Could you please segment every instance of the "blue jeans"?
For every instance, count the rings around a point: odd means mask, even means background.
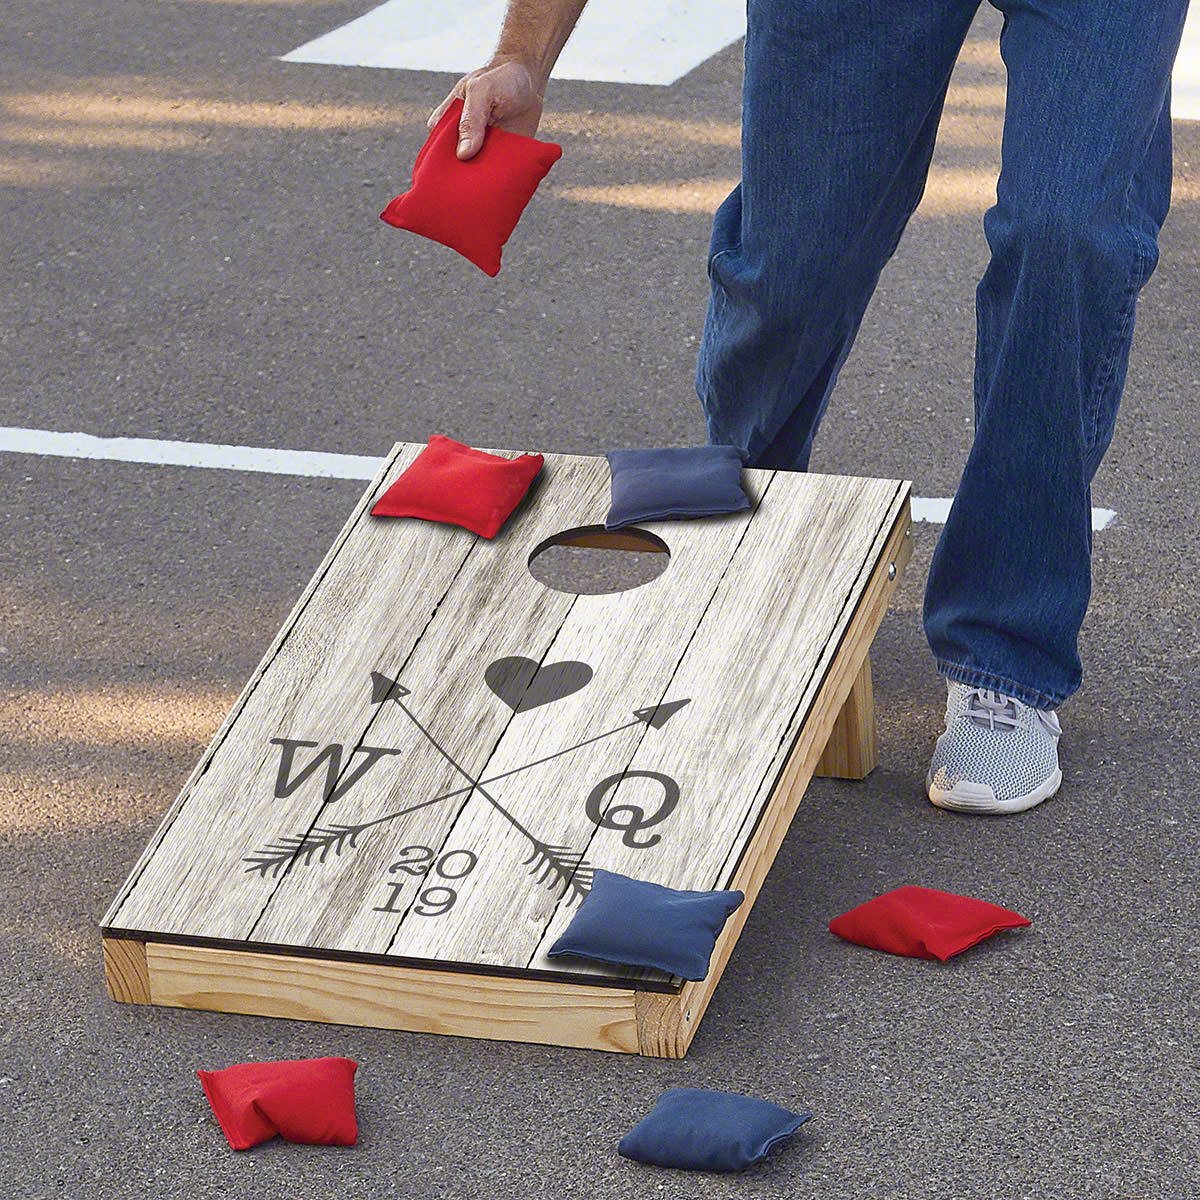
[[[940,674],[1000,691],[1040,708],[1056,707],[1078,688],[1082,677],[1077,641],[1091,591],[1091,481],[1110,442],[1126,372],[1136,297],[1157,263],[1157,235],[1168,209],[1171,182],[1170,75],[1188,0],[993,0],[1004,15],[1000,46],[1009,77],[997,202],[983,218],[992,258],[978,287],[973,446],[931,563],[922,622]],[[923,192],[950,73],[981,0],[747,0],[741,181],[715,213],[708,263],[711,293],[695,377],[711,441],[744,446],[753,465],[805,471],[820,421],[880,274]]]

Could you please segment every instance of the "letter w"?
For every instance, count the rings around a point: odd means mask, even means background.
[[[339,781],[344,746],[335,742],[330,744],[297,773],[293,774],[297,748],[317,748],[318,742],[281,738],[272,738],[270,743],[281,746],[280,762],[275,785],[275,797],[284,799],[296,790],[324,764],[325,768],[325,784],[322,798],[328,802],[336,801],[346,794],[382,757],[401,753],[399,749],[359,746],[350,755],[361,754],[365,757]]]

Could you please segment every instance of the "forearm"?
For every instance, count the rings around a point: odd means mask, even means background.
[[[495,59],[516,58],[526,63],[537,75],[542,90],[562,49],[579,19],[587,0],[509,0],[498,44],[494,55]]]

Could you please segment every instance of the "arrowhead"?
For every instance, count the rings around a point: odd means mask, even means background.
[[[635,710],[634,714],[635,718],[656,729],[661,729],[674,714],[691,702],[689,698],[646,708]]]
[[[390,697],[395,698],[408,695],[409,691],[396,681],[374,670],[371,674],[372,703],[380,704]]]

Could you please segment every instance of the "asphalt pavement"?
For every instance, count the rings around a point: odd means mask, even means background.
[[[1176,203],[1162,236],[1162,260],[1139,305],[1133,362],[1113,444],[1093,486],[1093,500],[1118,514],[1095,538],[1093,600],[1082,638],[1083,688],[1062,707],[1064,787],[1055,799],[1022,817],[990,822],[935,811],[921,786],[946,695],[920,629],[921,593],[939,526],[917,525],[915,553],[873,651],[882,761],[865,782],[813,782],[685,1062],[112,1004],[104,992],[97,921],[356,501],[359,482],[0,454],[0,1191],[11,1197],[468,1198],[773,1196],[901,1200],[1181,1200],[1200,1195],[1197,806],[1200,795],[1200,466],[1200,351],[1200,123],[1177,125]],[[696,443],[705,434],[691,379],[707,293],[704,264],[712,208],[737,177],[741,46],[725,50],[670,87],[553,83],[544,129],[565,151],[512,237],[498,278],[377,220],[384,201],[404,187],[430,111],[454,80],[450,75],[282,63],[275,57],[359,14],[362,3],[9,0],[0,27],[0,425],[375,455],[441,431],[475,444],[598,454],[613,445]],[[980,222],[998,166],[1004,78],[995,44],[1000,18],[984,10],[956,73],[928,194],[882,281],[817,441],[812,470],[911,479],[919,496],[951,497],[970,444],[974,285],[988,256]],[[359,1147],[334,1151],[272,1143],[240,1156],[226,1148],[193,1071],[248,1059],[345,1054],[358,1060]],[[746,1176],[694,1178],[618,1158],[615,1142],[666,1086],[743,1090],[816,1113],[789,1147]],[[993,899],[1029,915],[1035,924],[943,965],[855,950],[827,934],[828,918],[886,888],[914,882]]]

